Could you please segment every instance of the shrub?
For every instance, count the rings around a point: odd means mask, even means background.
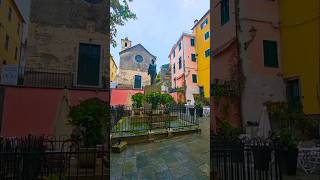
[[[135,93],[137,94],[134,94],[131,98],[133,102],[133,107],[139,108],[143,106],[143,103],[145,98],[144,94],[140,93]]]
[[[173,103],[174,102],[174,98],[169,94],[167,93],[163,93],[165,94],[161,94],[160,102],[162,104],[160,105],[167,106]]]
[[[72,134],[73,138],[74,138],[82,142],[85,147],[94,147],[98,144],[105,142],[105,139],[108,138],[107,134],[109,128],[108,124],[109,110],[107,103],[97,98],[92,98],[81,102],[79,105],[74,106],[70,108],[69,115],[70,118],[69,123],[75,127],[75,131],[79,132],[76,134]]]
[[[156,109],[160,103],[161,101],[161,93],[157,92],[152,92],[154,93],[147,94],[145,98],[146,102],[150,103],[152,105],[152,109]]]

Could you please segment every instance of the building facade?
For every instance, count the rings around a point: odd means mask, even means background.
[[[166,87],[170,87],[171,89],[171,71],[170,64],[165,64],[161,66],[159,74],[160,74],[160,82],[162,82]]]
[[[200,95],[204,95],[205,97],[209,97],[210,95],[210,42],[210,11],[208,11],[200,20],[196,20],[193,29],[192,27],[194,38],[195,36],[195,48],[197,59],[197,65],[198,83]]]
[[[170,62],[171,70],[171,89],[182,89],[185,94],[186,101],[194,105],[194,99],[193,94],[199,94],[198,84],[197,65],[197,60],[195,45],[195,37],[191,34],[183,33],[177,42],[173,47],[168,57]]]
[[[0,3],[0,67],[3,65],[18,65],[20,61],[23,31],[23,25],[25,21],[23,16],[15,1],[13,0],[2,0]]]
[[[117,74],[118,68],[114,59],[113,56],[110,56],[110,70],[109,68],[110,72],[110,82],[115,83],[117,78]]]
[[[319,51],[320,47],[319,34],[320,30],[319,11],[320,2],[317,0],[311,0],[306,3],[302,3],[296,0],[280,0],[280,18],[281,40],[281,56],[283,67],[283,76],[286,84],[287,100],[289,104],[302,103],[304,112],[305,114],[312,115],[320,114],[320,79],[319,68],[320,64],[319,60],[320,58]]]
[[[241,122],[234,122],[238,125],[242,125],[246,129],[248,133],[254,135],[257,127],[251,127],[248,122],[257,122],[261,115],[263,108],[263,104],[268,101],[281,101],[285,100],[285,90],[283,80],[281,76],[282,68],[280,49],[280,37],[278,0],[272,1],[263,1],[259,2],[226,0],[220,1],[216,0],[212,2],[214,7],[213,12],[213,43],[212,74],[213,72],[212,84],[218,83],[215,80],[233,80],[239,83],[239,103],[233,104],[234,106],[238,106],[234,112],[230,115],[232,120],[241,119]],[[223,119],[218,117],[215,121]],[[221,108],[221,103],[217,105]]]
[[[152,64],[152,60],[156,61],[156,56],[152,55],[149,51],[140,44],[134,45],[136,46],[131,46],[132,42],[126,38],[122,40],[122,51],[119,53],[120,57],[119,73],[118,80],[118,86],[119,88],[140,89],[144,87],[146,85],[150,85],[150,77],[148,74],[148,69],[150,64]]]
[[[109,72],[107,73],[109,65],[109,34],[106,25],[106,18],[108,14],[105,9],[106,5],[106,1],[84,1],[72,0],[68,1],[60,0],[32,0],[31,5],[31,11],[29,28],[28,51],[28,57],[23,83],[26,85],[40,85],[44,84],[52,86],[81,87],[86,87],[103,88],[109,81]],[[38,72],[46,72],[46,76],[40,76]],[[57,78],[60,81],[57,83]]]

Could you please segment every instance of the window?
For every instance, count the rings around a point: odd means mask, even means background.
[[[210,32],[206,32],[205,35],[205,40],[207,40],[210,36]]]
[[[175,74],[175,64],[173,64],[173,74]]]
[[[141,89],[142,86],[141,81],[141,76],[139,75],[135,75],[134,88],[139,89]]]
[[[191,46],[194,47],[195,45],[195,39],[191,38]]]
[[[221,9],[221,25],[223,25],[229,21],[229,0],[221,0],[221,7],[220,5]]]
[[[199,88],[199,93],[201,97],[204,97],[204,87],[202,86],[200,87]]]
[[[299,107],[297,106],[301,103],[300,90],[300,86],[299,79],[294,79],[286,82],[286,88],[287,100],[289,107],[292,110],[296,110],[294,109]]]
[[[196,59],[196,54],[191,54],[191,58],[193,62],[194,61],[195,63]]]
[[[0,7],[2,3],[2,0],[0,0]]]
[[[173,52],[173,59],[175,56],[175,49]]]
[[[179,58],[179,69],[183,68],[182,67],[182,60],[180,56]]]
[[[196,74],[192,74],[192,79],[193,83],[197,83],[197,75]]]
[[[20,23],[18,23],[17,30],[18,35],[20,32]]]
[[[17,61],[18,53],[18,48],[16,48],[15,51],[15,58]]]
[[[127,47],[127,41],[125,44],[125,47]]]
[[[264,40],[263,42],[264,56],[264,66],[267,67],[279,68],[278,59],[277,46],[277,42],[275,41]]]
[[[5,46],[5,50],[8,50],[9,48],[9,37],[10,36],[6,35]]]
[[[181,41],[179,44],[179,52],[181,49]]]
[[[201,27],[202,30],[208,23],[208,19],[207,18],[202,22]]]
[[[205,57],[209,57],[210,55],[210,49],[207,49],[205,52]]]
[[[140,55],[136,55],[135,58],[136,62],[141,63],[143,61],[143,57]]]
[[[9,8],[8,15],[8,20],[11,21],[12,17],[12,10],[13,9]]]

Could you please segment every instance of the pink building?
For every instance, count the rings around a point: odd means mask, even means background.
[[[217,84],[217,82],[234,80],[244,87],[235,101],[230,101],[228,97],[224,97],[218,102],[214,97],[212,120],[214,126],[220,119],[227,119],[236,125],[241,125],[246,128],[248,133],[254,135],[255,127],[246,126],[248,122],[258,122],[263,108],[263,103],[267,101],[279,101],[284,100],[285,94],[283,80],[281,77],[281,64],[279,48],[280,44],[279,17],[278,0],[270,1],[263,1],[241,0],[237,5],[235,0],[214,0],[211,4],[212,11],[211,12],[212,35],[213,39],[211,47],[213,48],[211,63],[211,85]],[[221,110],[228,102],[230,106],[228,113],[227,118],[223,117]]]
[[[198,94],[199,92],[197,82],[198,79],[197,74],[197,59],[195,51],[195,38],[192,34],[183,33],[177,42],[172,48],[168,57],[170,62],[171,70],[171,76],[172,88],[174,89],[186,87],[185,92],[185,100],[181,101],[187,101],[194,105],[194,99],[193,94]]]

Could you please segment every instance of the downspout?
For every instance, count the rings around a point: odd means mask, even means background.
[[[240,10],[239,6],[240,0],[235,0],[235,24],[236,38],[236,42],[237,52],[236,54],[238,62],[238,73],[237,80],[239,83],[238,89],[239,95],[239,107],[240,121],[240,125],[243,129],[243,121],[242,104],[242,90],[244,87],[244,76],[242,66],[242,60],[240,54],[240,48],[241,44],[239,38],[239,31],[241,28],[241,26],[239,20],[239,14]]]
[[[187,86],[186,75],[185,60],[186,60],[185,53],[185,47],[184,43],[182,43],[184,40],[184,36],[183,36],[181,41],[183,48],[183,53],[182,51],[183,55],[183,63],[184,77],[184,98],[186,104],[187,102]]]

